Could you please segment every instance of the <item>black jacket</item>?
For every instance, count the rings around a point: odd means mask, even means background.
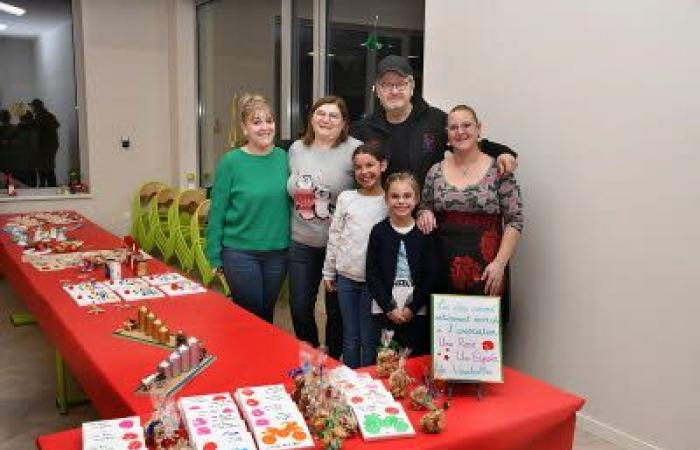
[[[422,185],[429,169],[436,163],[442,160],[447,146],[447,135],[446,130],[447,114],[441,110],[430,105],[422,98],[414,95],[412,100],[413,106],[411,113],[405,122],[407,126],[399,128],[410,135],[406,136],[395,136],[392,132],[392,126],[386,119],[385,111],[381,107],[372,114],[361,119],[352,124],[349,134],[368,145],[379,145],[389,161],[385,176],[397,171],[396,167],[392,165],[392,156],[400,152],[408,152],[408,160],[411,171]],[[480,149],[494,158],[506,151],[516,156],[518,155],[505,145],[486,140],[481,140]],[[401,148],[402,143],[407,143],[408,148]]]
[[[370,234],[368,245],[366,263],[366,283],[371,296],[386,314],[396,307],[392,297],[392,289],[396,275],[397,257],[402,239],[406,249],[407,257],[414,289],[412,302],[406,305],[415,315],[423,305],[429,304],[431,294],[434,293],[439,279],[439,270],[434,235],[424,235],[416,226],[407,234],[400,234],[393,228],[388,218],[375,225]]]

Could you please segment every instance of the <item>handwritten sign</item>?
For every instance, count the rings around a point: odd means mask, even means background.
[[[436,379],[452,381],[502,382],[502,352],[500,326],[500,297],[470,296],[436,294],[432,295],[432,340],[433,374]]]

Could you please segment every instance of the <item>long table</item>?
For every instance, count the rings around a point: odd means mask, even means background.
[[[135,308],[123,310],[107,304],[103,314],[89,315],[64,293],[61,284],[67,280],[79,281],[77,268],[54,272],[39,272],[21,260],[21,251],[3,232],[0,236],[0,266],[5,277],[23,299],[44,333],[62,355],[101,416],[105,419],[137,414],[145,417],[151,410],[150,399],[133,393],[139,379],[153,370],[156,363],[165,357],[167,351],[139,343],[113,337],[111,333],[128,317],[135,315]],[[370,445],[374,448],[394,448],[407,444],[422,449],[571,449],[577,411],[582,407],[584,400],[506,367],[504,384],[486,386],[484,399],[479,401],[467,385],[457,390],[447,414],[448,429],[438,436],[419,433],[409,441],[388,441],[368,443],[356,438],[347,441],[345,447],[349,449]],[[146,304],[173,328],[180,328],[202,340],[217,360],[177,394],[182,396],[234,390],[241,386],[286,382],[291,384],[286,373],[298,364],[299,343],[294,337],[247,312],[216,292],[138,302]],[[88,221],[74,234],[90,249],[118,248],[121,240]],[[46,450],[77,450],[82,447],[80,428],[38,437],[37,447]],[[428,361],[424,357],[409,361],[409,370],[418,375]],[[151,274],[173,270],[158,260],[153,260],[149,262]],[[420,413],[408,411],[417,430]],[[0,226],[8,217],[0,216]]]

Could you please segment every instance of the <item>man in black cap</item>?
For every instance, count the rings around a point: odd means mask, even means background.
[[[30,102],[34,115],[34,124],[39,132],[39,158],[37,166],[39,178],[39,187],[55,187],[57,184],[55,172],[55,157],[59,147],[59,142],[57,129],[60,125],[55,116],[45,108],[43,102],[39,99],[35,99]]]
[[[381,104],[382,108],[354,123],[350,131],[351,135],[369,145],[380,145],[388,160],[388,166],[385,175],[401,171],[407,171],[413,173],[422,185],[431,166],[442,159],[446,149],[447,139],[446,124],[448,115],[440,109],[430,106],[423,98],[413,95],[415,84],[412,68],[406,58],[395,55],[390,55],[379,61],[374,90]],[[501,172],[513,172],[517,164],[514,152],[507,147],[484,139],[479,142],[482,151],[496,158]]]

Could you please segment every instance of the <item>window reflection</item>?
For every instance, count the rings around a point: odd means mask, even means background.
[[[0,187],[5,187],[10,176],[18,187],[53,187],[70,184],[71,174],[74,180],[80,173],[80,161],[78,143],[73,38],[73,29],[70,0],[56,0],[49,2],[38,0],[24,0],[13,2],[27,11],[23,16],[16,16],[0,12],[0,24],[6,25],[0,32],[0,172]]]

